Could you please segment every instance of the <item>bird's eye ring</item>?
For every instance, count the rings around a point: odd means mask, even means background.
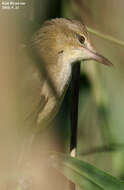
[[[80,35],[77,35],[78,41],[82,44],[86,43],[85,42],[85,37]]]

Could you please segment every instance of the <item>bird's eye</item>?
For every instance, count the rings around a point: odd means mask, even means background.
[[[80,35],[77,35],[78,39],[78,41],[82,44],[86,43],[85,42],[85,37]]]

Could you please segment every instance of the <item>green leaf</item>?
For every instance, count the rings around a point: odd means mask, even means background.
[[[74,170],[70,168],[67,168],[67,166],[62,166],[61,172],[70,180],[74,182],[72,183],[74,183],[79,186],[84,190],[84,189],[87,190],[91,190],[92,187],[92,190],[103,190],[103,188],[101,188],[97,185],[84,176],[80,175],[79,173]]]
[[[72,181],[77,185],[78,185],[82,188],[86,189],[87,190],[95,189],[96,190],[124,190],[124,182],[114,177],[99,169],[98,169],[92,165],[85,162],[76,158],[74,158],[66,154],[58,153],[54,153],[51,157],[52,162],[52,166],[59,170],[61,172],[68,178]]]

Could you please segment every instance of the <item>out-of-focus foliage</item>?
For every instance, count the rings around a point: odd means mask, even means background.
[[[93,43],[96,49],[110,59],[114,65],[113,69],[108,69],[102,65],[91,63],[82,64],[82,70],[87,77],[90,84],[90,89],[83,88],[83,80],[82,82],[80,94],[79,115],[79,126],[78,149],[78,156],[83,159],[89,161],[93,163],[98,167],[107,171],[114,175],[118,176],[123,178],[123,148],[121,150],[119,148],[119,144],[122,144],[122,148],[123,146],[123,127],[124,123],[123,116],[123,107],[124,109],[123,96],[124,92],[123,83],[124,78],[123,71],[123,47],[103,39],[90,34]],[[116,1],[110,0],[101,1],[95,0],[91,2],[90,0],[70,0],[67,7],[65,0],[64,7],[65,15],[76,18],[80,19],[82,21],[88,26],[95,29],[103,34],[106,34],[116,38],[124,42],[124,37],[123,33],[124,28],[123,21],[123,0]],[[93,154],[90,156],[83,157],[83,153],[88,151],[90,154],[95,147],[109,147],[109,144],[117,144],[118,149],[117,147],[116,151],[111,152],[105,152],[103,148],[103,153],[99,154]]]
[[[85,162],[75,158],[71,157],[68,155],[60,153],[53,153],[53,155],[51,157],[52,165],[71,180],[77,185],[81,187],[82,189],[91,190],[113,190],[123,190],[124,188],[124,182],[123,182],[108,174],[104,172]]]

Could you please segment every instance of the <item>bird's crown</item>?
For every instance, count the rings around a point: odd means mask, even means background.
[[[109,61],[102,56],[97,53],[96,52],[91,44],[85,25],[78,21],[69,19],[61,18],[56,18],[58,19],[53,19],[49,21],[44,22],[43,26],[35,34],[33,37],[33,44],[37,50],[39,55],[43,57],[42,58],[46,63],[50,62],[55,64],[60,56],[61,55],[63,55],[64,59],[65,61],[66,59],[67,63],[71,63],[76,61],[93,59],[97,61],[107,65],[111,65]]]

